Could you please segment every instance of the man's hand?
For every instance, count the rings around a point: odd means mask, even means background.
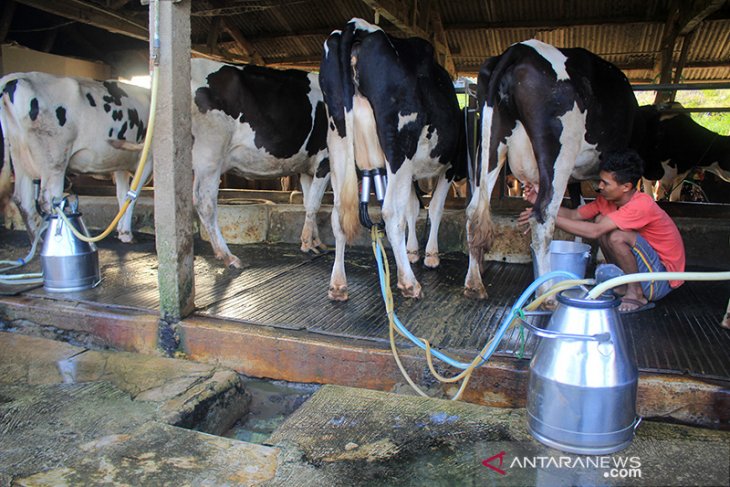
[[[532,216],[532,212],[533,208],[529,207],[522,211],[518,217],[517,222],[519,226],[528,226],[522,233],[527,234],[530,230],[529,221]]]
[[[533,184],[528,182],[524,184],[523,191],[523,199],[534,205],[536,201],[539,189],[539,185]]]
[[[528,182],[523,185],[523,199],[534,205],[536,201],[539,188],[539,186]],[[526,234],[530,231],[529,220],[532,216],[533,207],[529,207],[522,211],[518,217],[518,226],[528,226],[522,233]]]

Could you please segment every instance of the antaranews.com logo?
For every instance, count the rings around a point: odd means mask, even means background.
[[[487,442],[479,444],[480,478],[496,485],[519,485],[523,486],[540,485],[606,485],[679,486],[721,486],[730,487],[730,438],[704,441],[684,441],[643,439],[636,437],[628,448],[610,455],[580,455],[560,452],[536,442]]]
[[[537,456],[516,456],[506,460],[507,454],[504,450],[482,461],[483,465],[500,475],[507,475],[507,469],[511,470],[516,468],[523,469],[529,468],[534,469],[601,469],[603,478],[641,478],[642,474],[641,467],[641,459],[637,456],[549,456],[545,455]]]

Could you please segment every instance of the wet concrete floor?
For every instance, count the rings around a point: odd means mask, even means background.
[[[728,485],[730,474],[730,432],[644,421],[631,445],[624,452],[598,457],[565,454],[538,444],[527,431],[525,409],[492,408],[460,402],[329,385],[321,387],[246,379],[225,368],[183,360],[111,351],[96,351],[51,340],[0,331],[0,485],[268,485],[272,486],[445,485]]]

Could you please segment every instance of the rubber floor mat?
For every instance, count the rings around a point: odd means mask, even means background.
[[[243,262],[242,270],[227,269],[214,258],[209,244],[196,240],[195,262],[196,313],[210,317],[336,336],[388,342],[388,323],[379,287],[374,257],[369,249],[347,249],[346,266],[350,299],[346,302],[330,302],[327,293],[334,254],[308,255],[300,253],[297,245],[275,244],[232,245],[231,249]],[[396,314],[402,323],[415,335],[429,340],[433,346],[461,352],[467,357],[474,356],[493,335],[515,301],[532,280],[532,265],[486,262],[483,277],[489,296],[486,301],[474,301],[462,296],[468,258],[462,254],[445,254],[438,270],[427,269],[420,263],[412,267],[423,288],[423,300],[402,299],[396,287],[394,261],[389,253]],[[659,302],[654,309],[622,317],[630,350],[641,370],[679,374],[730,381],[730,331],[718,326],[730,296],[730,282],[688,282]],[[149,236],[130,246],[109,238],[99,245],[102,280],[100,287],[75,293],[47,293],[41,288],[23,291],[25,295],[155,311],[159,308],[156,259],[154,243]],[[503,356],[530,358],[537,344],[537,338],[516,326],[502,338],[496,353]],[[0,248],[0,258],[16,257],[22,253],[18,242],[3,238]],[[411,343],[399,337],[399,347],[413,347]]]

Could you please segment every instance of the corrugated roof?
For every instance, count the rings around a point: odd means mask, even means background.
[[[512,43],[536,37],[559,47],[583,47],[616,64],[635,82],[653,82],[659,71],[662,44],[671,17],[693,34],[682,78],[694,81],[730,81],[730,0],[680,1],[662,0],[334,0],[196,0],[192,4],[192,44],[197,52],[220,57],[233,62],[260,62],[274,66],[294,66],[306,69],[318,69],[323,42],[332,30],[342,28],[351,17],[359,17],[373,23],[377,12],[382,27],[391,34],[398,36],[421,35],[429,37],[440,28],[427,20],[439,17],[457,74],[473,76],[486,58],[502,53]],[[93,11],[107,10],[112,17],[132,19],[139,25],[145,24],[146,11],[137,1],[111,0],[57,0],[37,8],[79,10],[84,3],[94,6]],[[88,14],[74,20],[100,24],[99,16]],[[679,60],[683,41],[675,42],[673,57],[675,63]],[[675,18],[670,10],[673,4],[688,9]],[[105,50],[114,50],[115,42],[103,43]],[[15,0],[21,5],[27,0]],[[220,26],[217,36],[214,28]]]

